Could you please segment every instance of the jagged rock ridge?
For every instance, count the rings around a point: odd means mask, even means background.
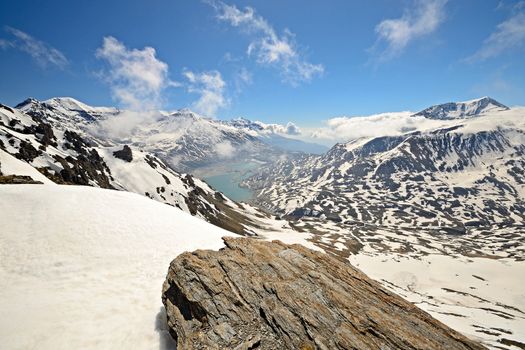
[[[171,263],[163,289],[163,302],[166,308],[170,330],[180,349],[429,349],[483,349],[483,347],[447,327],[410,303],[384,289],[358,270],[325,254],[313,251],[299,245],[286,245],[278,241],[268,242],[251,239],[223,238],[227,247],[219,251],[199,251],[182,254]]]

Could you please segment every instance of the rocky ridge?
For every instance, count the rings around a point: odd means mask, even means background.
[[[278,241],[269,242],[243,238],[223,238],[227,247],[218,251],[200,250],[181,254],[171,263],[163,289],[163,302],[166,308],[170,331],[180,349],[409,349],[482,349],[485,348],[444,325],[402,298],[389,292],[355,268],[320,252],[316,252],[299,245],[286,245]]]

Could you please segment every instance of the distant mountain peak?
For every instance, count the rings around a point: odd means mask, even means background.
[[[443,120],[464,119],[474,117],[488,112],[508,110],[510,108],[491,98],[487,96],[467,101],[459,102],[450,102],[429,107],[413,115],[414,116],[422,116],[429,119]]]
[[[243,128],[256,131],[260,131],[264,129],[260,122],[257,121],[253,121],[243,117],[238,117],[226,122],[229,125],[234,126],[239,128]]]
[[[20,110],[25,111],[33,107],[39,106],[45,108],[58,109],[62,111],[81,112],[99,112],[114,113],[118,111],[118,109],[114,107],[99,107],[91,106],[71,97],[55,97],[45,100],[41,101],[31,97],[30,97],[15,106],[15,108]]]
[[[41,102],[42,104],[50,107],[56,109],[61,109],[65,111],[90,112],[115,112],[118,110],[114,107],[97,107],[86,104],[74,98],[70,97],[55,97]]]
[[[59,97],[61,96],[57,97],[54,97],[50,99],[43,101],[45,103],[66,103],[80,105],[87,105],[74,98],[65,96],[63,97]]]
[[[169,116],[180,117],[184,117],[194,119],[192,120],[208,119],[210,119],[197,113],[188,108],[181,108],[183,109],[172,111],[174,112],[170,112]]]
[[[22,110],[28,106],[30,106],[36,103],[39,103],[39,101],[32,97],[29,97],[15,106],[14,108]]]

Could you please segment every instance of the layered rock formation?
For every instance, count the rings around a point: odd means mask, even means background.
[[[163,289],[163,302],[166,307],[170,331],[180,349],[483,349],[483,347],[444,325],[410,303],[384,289],[377,283],[350,265],[322,253],[313,251],[299,245],[286,245],[277,241],[269,242],[246,238],[224,238],[226,247],[219,251],[199,251],[181,254],[171,263]]]

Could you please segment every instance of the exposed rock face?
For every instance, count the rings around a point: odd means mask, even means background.
[[[31,176],[17,175],[10,175],[4,176],[0,171],[0,184],[44,184],[40,181],[35,181]]]
[[[286,245],[277,241],[269,242],[246,238],[223,238],[227,247],[219,251],[199,251],[182,254],[171,263],[163,289],[163,302],[166,307],[170,332],[176,340],[179,349],[485,349],[444,325],[410,303],[386,290],[358,270],[325,254],[313,251],[299,245]]]
[[[113,152],[113,155],[117,158],[121,159],[127,162],[131,162],[133,158],[132,156],[132,152],[131,148],[127,145],[124,145],[122,150],[117,151]]]

